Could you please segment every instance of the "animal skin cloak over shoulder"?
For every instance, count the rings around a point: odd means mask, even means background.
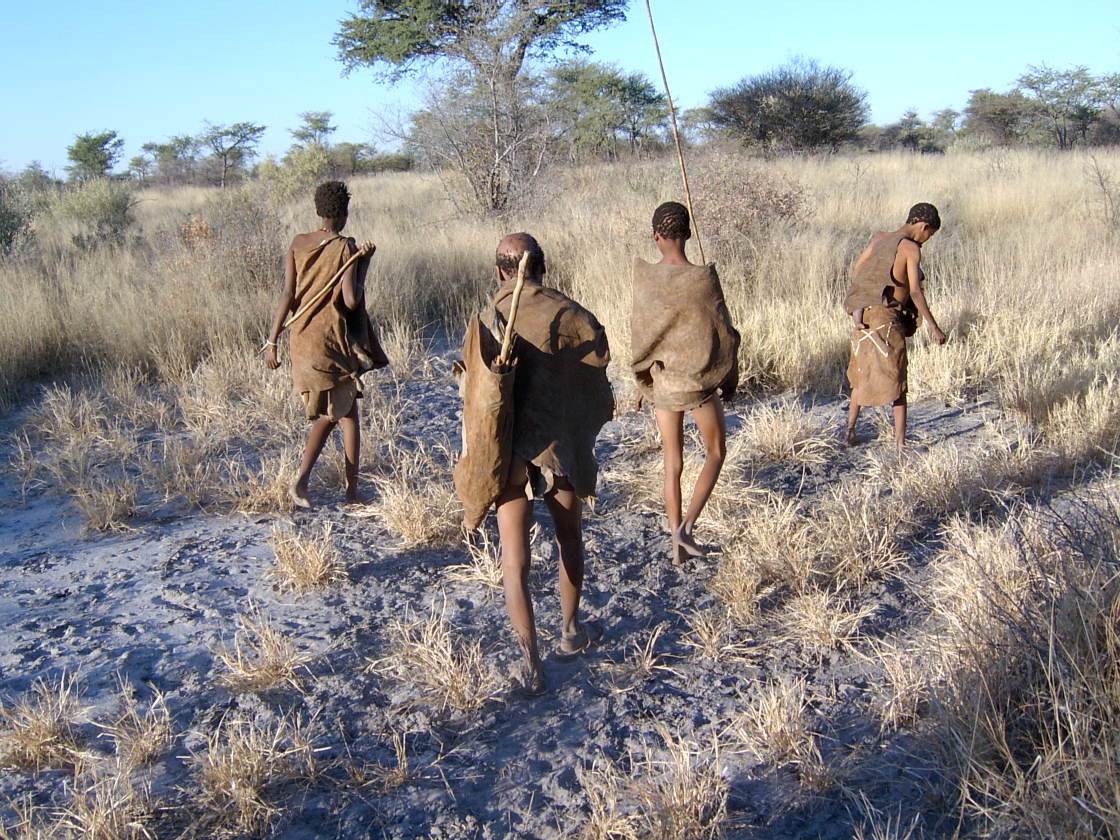
[[[634,262],[631,328],[631,366],[642,392],[658,408],[676,411],[692,410],[708,400],[720,387],[729,395],[738,385],[738,353],[740,338],[731,321],[715,266],[651,264],[639,258]]]
[[[318,304],[290,325],[290,348],[294,390],[298,393],[327,391],[347,379],[354,379],[366,370],[387,365],[387,360],[373,332],[365,307],[364,297],[352,312],[345,306],[341,282],[336,282],[334,289],[325,295]],[[298,312],[304,301],[310,300],[332,280],[353,251],[353,242],[348,237],[335,236],[295,252],[296,290],[291,311]]]
[[[513,453],[549,473],[566,477],[580,497],[594,496],[597,478],[597,466],[592,449],[602,425],[613,417],[614,401],[606,370],[610,355],[605,331],[594,315],[558,291],[527,281],[523,287],[513,327],[516,337],[514,347],[515,358]],[[504,282],[493,301],[503,328],[508,317],[514,281]]]

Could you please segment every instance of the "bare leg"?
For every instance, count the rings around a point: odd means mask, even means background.
[[[687,552],[691,548],[699,551],[692,538],[692,531],[699,516],[711,495],[722,469],[726,454],[726,422],[721,400],[718,395],[713,397],[693,411],[692,415],[700,431],[705,448],[705,461],[692,492],[688,509],[682,522],[678,537]]]
[[[312,504],[308,492],[308,484],[311,471],[337,422],[326,416],[320,416],[312,425],[309,435],[296,480],[288,492],[298,507],[310,508]]]
[[[855,430],[861,408],[860,404],[856,400],[853,395],[849,405],[847,427],[845,438],[845,444],[852,447],[856,442]]]
[[[367,500],[358,493],[358,480],[360,456],[360,428],[358,404],[356,399],[349,412],[339,421],[342,433],[344,454],[346,490],[346,499],[348,503],[363,503]]]
[[[527,475],[527,465],[522,459],[515,457],[510,472],[510,482],[497,501],[497,518],[500,541],[504,592],[508,614],[528,669],[528,683],[526,687],[532,694],[544,690],[545,686],[538,649],[533,608],[528,588],[528,577],[530,568],[529,529],[533,503],[523,494]]]
[[[561,479],[545,499],[553,519],[560,556],[559,585],[562,615],[562,631],[565,636],[576,636],[579,632],[578,611],[584,575],[584,556],[581,529],[581,501],[567,481]]]
[[[893,414],[896,448],[899,453],[903,451],[907,422],[907,405],[905,395],[894,403],[893,408]]]
[[[683,412],[655,408],[655,416],[663,446],[664,473],[663,482],[663,495],[670,533],[675,533],[681,526],[681,496],[680,481],[683,468]]]

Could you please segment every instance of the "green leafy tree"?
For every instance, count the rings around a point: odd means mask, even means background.
[[[1034,133],[1037,122],[1035,103],[1018,91],[1007,93],[998,93],[988,88],[972,90],[964,111],[964,122],[961,130],[966,135],[981,138],[996,145],[1005,146],[1024,141]]]
[[[796,58],[786,64],[765,73],[745,78],[733,86],[716,90],[711,94],[710,105],[713,123],[747,144],[780,150],[834,149],[857,138],[868,117],[866,93],[851,83],[852,71],[829,66],[822,66],[812,59]]]
[[[217,179],[221,187],[226,187],[232,173],[243,168],[256,154],[256,147],[267,127],[249,122],[238,122],[229,126],[219,125],[209,126],[199,139],[200,144],[210,150],[218,171]]]
[[[1095,77],[1083,65],[1062,71],[1042,65],[1031,65],[1017,80],[1018,90],[1034,104],[1034,112],[1046,126],[1060,149],[1070,149],[1079,141],[1085,141],[1093,124],[1100,119],[1105,102],[1105,92],[1102,80]]]
[[[632,152],[637,152],[659,130],[666,126],[668,112],[662,96],[642,73],[626,73],[610,65],[580,60],[572,60],[552,68],[548,77],[546,106],[568,147],[570,159],[575,160],[597,156],[615,157],[623,144]]]
[[[434,166],[451,166],[470,181],[475,196],[487,210],[505,209],[513,191],[528,183],[540,168],[537,114],[521,100],[529,83],[525,76],[527,61],[548,56],[561,47],[584,49],[578,42],[580,36],[623,19],[627,0],[567,0],[543,3],[526,0],[360,0],[358,13],[343,21],[334,41],[346,72],[363,67],[373,67],[381,77],[393,82],[418,68],[438,63],[450,72],[431,90],[427,107],[413,119],[410,137]],[[466,109],[458,115],[447,109],[454,107]]]
[[[72,164],[66,169],[74,180],[83,181],[93,178],[107,176],[121,156],[124,140],[114,131],[106,131],[98,133],[79,134],[67,149],[67,155]]]
[[[337,127],[329,124],[333,114],[329,111],[308,111],[300,114],[301,125],[289,131],[298,146],[318,145],[328,149],[330,135],[335,132]]]
[[[197,177],[197,158],[199,150],[199,139],[189,135],[176,135],[161,143],[151,142],[143,144],[140,150],[154,162],[156,176],[166,183],[189,183]]]
[[[330,151],[331,164],[336,174],[341,177],[351,177],[358,174],[373,171],[373,163],[377,155],[375,147],[368,143],[356,143],[343,141],[332,145]]]

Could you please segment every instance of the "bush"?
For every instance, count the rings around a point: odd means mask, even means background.
[[[132,221],[132,210],[134,206],[133,187],[127,183],[106,178],[96,178],[68,187],[47,207],[46,214],[48,223],[67,230],[74,245],[83,250],[90,250],[102,244],[122,244],[127,230]]]

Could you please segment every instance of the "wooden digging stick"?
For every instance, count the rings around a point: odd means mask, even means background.
[[[298,320],[308,311],[320,302],[327,293],[332,290],[335,285],[351,265],[367,253],[360,247],[340,268],[332,278],[309,300],[304,303],[297,312],[292,314],[284,323],[283,330],[287,328]]]
[[[527,250],[523,255],[518,265],[516,280],[512,296],[509,315],[506,327],[501,351],[497,361],[499,366],[505,366],[508,362],[510,353],[512,348],[513,330],[514,323],[524,282],[524,277],[530,254]]]

